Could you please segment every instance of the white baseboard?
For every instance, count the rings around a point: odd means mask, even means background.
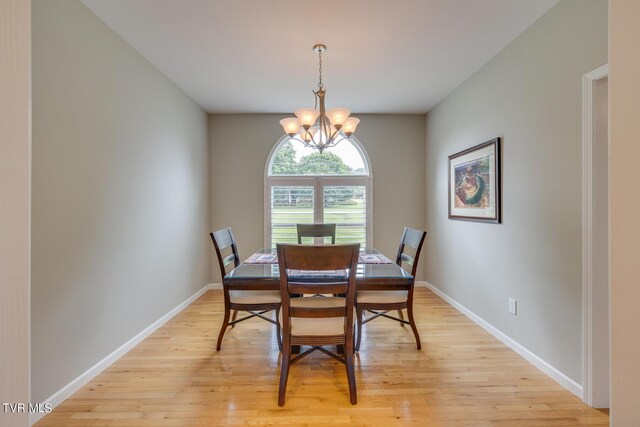
[[[42,403],[50,403],[53,409],[58,406],[104,370],[166,323],[168,321],[201,296],[207,291],[211,289],[217,288],[216,284],[208,284],[198,291],[193,295],[166,314],[107,356],[86,371],[47,399]],[[30,425],[34,424],[46,415],[46,413],[30,413]]]
[[[222,289],[222,283],[212,283],[210,284],[209,285],[209,289]]]
[[[420,282],[416,281],[415,287],[426,287],[459,311],[467,317],[517,353],[579,398],[583,400],[583,387],[520,344],[471,311],[431,284],[427,282]]]

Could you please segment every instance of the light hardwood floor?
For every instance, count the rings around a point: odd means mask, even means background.
[[[317,352],[291,367],[286,404],[282,409],[277,406],[279,359],[274,327],[263,320],[249,320],[226,333],[221,352],[215,352],[215,341],[221,321],[223,301],[221,291],[209,291],[172,320],[110,367],[39,422],[36,426],[161,426],[271,425],[316,426],[326,425],[381,426],[395,425],[496,427],[609,425],[609,416],[589,407],[427,289],[416,289],[416,319],[423,345],[421,352],[416,349],[412,330],[386,319],[378,319],[364,326],[361,351],[356,359],[358,405],[350,406],[344,366]]]

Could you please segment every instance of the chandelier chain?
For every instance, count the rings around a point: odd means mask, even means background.
[[[321,91],[323,89],[322,74],[322,50],[319,50],[318,54],[319,56],[319,80],[318,87]]]

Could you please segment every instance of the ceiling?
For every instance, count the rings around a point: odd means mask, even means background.
[[[325,0],[321,2],[299,0],[82,0],[94,13],[208,112],[290,112],[299,107],[314,105],[312,90],[316,89],[318,78],[317,55],[311,50],[314,44],[321,42],[329,47],[323,58],[323,79],[327,92],[327,107],[346,106],[359,113],[426,113],[555,4],[558,0]]]

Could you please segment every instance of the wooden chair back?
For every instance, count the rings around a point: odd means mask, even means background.
[[[347,334],[352,334],[353,320],[353,310],[356,292],[356,274],[360,244],[336,245],[301,245],[277,244],[280,275],[280,282],[282,301],[283,332],[287,334],[290,330],[290,317],[317,318],[346,317]],[[296,295],[315,294],[345,294],[345,306],[337,307],[290,307],[290,298],[292,294]],[[320,271],[326,271],[327,277],[321,278],[316,277],[311,281],[308,277],[305,281],[305,271],[313,271],[315,275]],[[336,271],[344,271],[344,275],[336,274]]]
[[[227,228],[215,231],[210,234],[217,256],[222,277],[223,277],[231,270],[235,269],[240,263],[237,245],[232,232],[231,228]]]
[[[302,237],[310,237],[312,238],[319,237],[325,238],[326,237],[331,237],[331,244],[335,244],[336,224],[297,224],[297,228],[298,244],[302,244]]]
[[[405,227],[401,239],[396,259],[396,264],[401,267],[410,272],[411,275],[415,277],[418,265],[419,256],[427,233],[426,231]],[[405,265],[409,267],[408,270]]]

